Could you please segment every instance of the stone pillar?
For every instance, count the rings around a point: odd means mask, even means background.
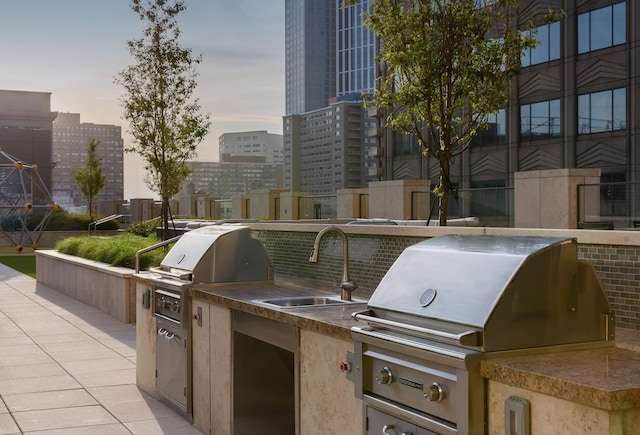
[[[380,218],[400,220],[415,219],[426,219],[429,212],[430,180],[395,180],[391,181],[369,182],[369,218]]]
[[[300,219],[299,200],[301,193],[297,192],[286,191],[280,193],[280,220],[296,220]]]
[[[154,212],[154,200],[145,198],[138,198],[130,200],[131,222],[137,222],[146,221],[151,219],[155,217]]]
[[[581,169],[563,169],[536,171],[518,172],[514,173],[514,220],[516,228],[535,228],[576,229],[580,215],[585,221],[598,222],[600,214],[599,205],[599,190],[597,186],[583,188],[580,194],[580,205],[578,199],[578,184],[596,184],[600,182],[600,169],[593,169],[589,168]]]
[[[365,188],[360,188],[356,189],[337,189],[337,219],[349,219],[368,218],[369,214],[369,208],[368,204],[369,190]]]

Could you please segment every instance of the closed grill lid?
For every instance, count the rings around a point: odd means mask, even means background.
[[[456,331],[471,327],[483,336],[481,342],[486,351],[600,340],[606,340],[611,318],[609,304],[593,268],[587,263],[577,259],[577,240],[564,237],[548,237],[447,235],[426,240],[404,250],[381,281],[369,301],[368,308],[375,316],[416,325],[423,325]]]

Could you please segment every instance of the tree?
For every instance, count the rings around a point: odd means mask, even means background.
[[[439,183],[434,192],[439,199],[439,225],[446,225],[449,197],[454,189],[450,176],[450,167],[455,158],[465,152],[478,132],[488,127],[488,117],[506,106],[509,98],[511,79],[520,71],[522,50],[534,47],[537,42],[532,31],[534,23],[530,22],[526,32],[519,31],[514,23],[520,0],[373,0],[371,10],[365,13],[365,23],[380,39],[378,58],[383,72],[378,79],[375,94],[366,102],[375,106],[386,114],[386,126],[394,130],[416,137],[424,153],[437,159],[440,168]],[[356,4],[359,0],[348,0],[351,5]]]
[[[195,158],[197,145],[204,139],[210,127],[209,116],[201,114],[199,100],[193,97],[197,76],[196,67],[202,60],[201,56],[193,56],[190,49],[181,47],[178,40],[181,33],[176,20],[177,15],[186,9],[183,1],[173,0],[131,0],[131,8],[146,25],[141,38],[127,41],[128,48],[136,63],[121,71],[115,82],[125,87],[125,94],[121,99],[124,110],[124,118],[130,122],[129,132],[134,137],[135,145],[125,148],[125,152],[136,152],[143,158],[147,185],[161,197],[161,217],[166,239],[169,226],[169,199],[179,191],[183,182],[189,173],[186,161]]]
[[[93,138],[88,140],[87,152],[87,156],[84,161],[84,167],[74,169],[72,174],[76,183],[80,189],[82,196],[88,201],[89,215],[91,220],[93,220],[93,201],[103,189],[106,183],[106,177],[102,171],[102,159],[97,155],[96,150],[100,142]]]

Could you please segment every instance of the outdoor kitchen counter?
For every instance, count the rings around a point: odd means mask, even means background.
[[[616,345],[597,349],[579,350],[483,360],[480,367],[481,375],[489,380],[490,433],[503,433],[505,398],[518,395],[531,403],[531,425],[559,428],[559,432],[581,428],[587,433],[607,433],[611,434],[640,433],[629,429],[634,427],[640,431],[640,356],[640,331],[616,329]],[[591,427],[591,431],[586,431],[585,427]]]
[[[364,310],[372,291],[368,289],[358,288],[353,292],[353,301],[362,302],[335,306],[300,307],[280,308],[257,302],[259,300],[283,297],[308,296],[340,296],[340,287],[332,288],[325,283],[313,280],[290,277],[277,278],[273,284],[267,283],[240,283],[234,284],[222,283],[218,285],[194,285],[191,290],[193,298],[225,306],[231,309],[244,312],[295,326],[299,328],[346,341],[351,341],[351,327],[359,323],[350,316],[354,312]]]

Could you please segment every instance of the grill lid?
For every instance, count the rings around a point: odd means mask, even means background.
[[[251,238],[250,228],[245,226],[231,225],[212,225],[202,227],[186,232],[166,255],[159,268],[154,269],[155,272],[196,283],[203,283],[272,280],[271,262],[262,244],[259,240]]]
[[[574,238],[447,235],[426,240],[404,250],[381,281],[367,304],[374,316],[409,324],[457,332],[473,328],[483,337],[480,341],[485,350],[497,350],[601,340],[607,339],[610,314],[609,304],[593,268],[588,264],[577,259],[577,242]]]

